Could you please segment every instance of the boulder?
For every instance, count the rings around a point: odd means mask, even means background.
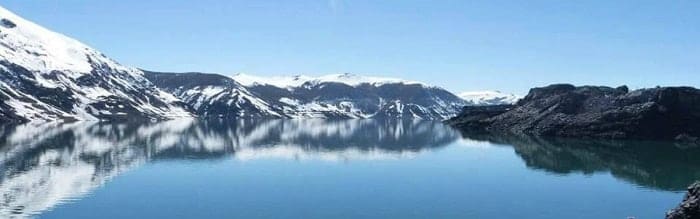
[[[666,219],[695,219],[700,218],[700,182],[697,182],[692,185],[688,187],[688,191],[680,205],[674,209],[671,210],[666,213]]]

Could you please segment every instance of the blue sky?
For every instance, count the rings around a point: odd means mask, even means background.
[[[151,70],[168,71],[197,71],[230,74],[239,72],[262,75],[284,75],[299,74],[316,75],[347,72],[395,77],[422,81],[447,88],[453,91],[492,90],[523,94],[531,87],[564,82],[568,83],[616,86],[626,84],[633,88],[670,85],[700,86],[700,1],[689,0],[659,1],[593,1],[530,1],[340,0],[271,0],[267,1],[211,0],[148,0],[91,1],[77,0],[4,0],[2,5],[23,17],[89,44],[124,64]]]

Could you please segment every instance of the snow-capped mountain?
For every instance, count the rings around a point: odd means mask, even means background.
[[[5,9],[0,6],[0,121],[12,121],[16,122],[34,120],[116,120],[130,118],[167,118],[192,116],[180,104],[179,100],[170,94],[161,91],[145,78],[142,71],[121,65],[103,54],[73,39],[51,31],[24,19]]]
[[[436,120],[448,119],[458,113],[462,106],[467,105],[464,101],[450,92],[438,87],[428,86],[422,83],[391,78],[369,77],[346,73],[315,77],[304,76],[284,77],[274,77],[270,79],[239,74],[233,76],[234,79],[248,85],[248,89],[292,117],[315,117],[326,118],[330,117],[353,118],[416,118]]]
[[[470,103],[470,105],[494,105],[515,104],[521,97],[511,94],[506,94],[499,91],[471,91],[469,92],[463,92],[459,94],[460,97]]]
[[[146,71],[146,76],[162,89],[172,93],[194,108],[200,115],[225,117],[226,116],[304,118],[417,118],[435,120],[441,120],[453,117],[467,102],[441,88],[429,86],[422,83],[389,78],[367,77],[350,74],[340,74],[317,77],[302,76],[280,77],[259,77],[241,74],[235,75],[231,78],[219,75],[195,73],[159,73]]]
[[[0,8],[0,121],[5,122],[68,120],[115,120],[153,118],[160,119],[192,116],[191,112],[208,117],[253,118],[262,117],[285,118],[417,118],[442,120],[456,115],[467,102],[443,89],[418,82],[391,78],[368,77],[351,74],[339,74],[316,77],[303,76],[285,77],[258,77],[240,74],[230,77],[211,74],[190,73],[176,74],[149,72],[121,65],[103,54],[69,37],[53,32]]]
[[[199,115],[206,117],[249,118],[259,118],[263,117],[280,118],[284,117],[281,111],[250,92],[247,88],[230,78],[221,75],[201,73],[162,73],[158,72],[144,71],[147,78],[160,88],[178,97]]]

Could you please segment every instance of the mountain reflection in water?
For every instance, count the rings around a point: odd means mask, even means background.
[[[77,199],[125,171],[150,161],[161,159],[215,159],[229,156],[244,160],[261,158],[317,159],[338,161],[357,159],[397,159],[411,157],[424,150],[444,146],[459,138],[459,134],[438,122],[411,120],[277,120],[255,121],[222,121],[175,120],[155,123],[55,123],[38,125],[34,124],[0,127],[0,191],[3,195],[0,205],[0,217],[23,216],[39,213],[68,200]]]
[[[598,172],[609,172],[615,177],[650,189],[670,191],[685,191],[687,186],[700,179],[700,148],[684,145],[680,145],[672,142],[636,141],[546,138],[527,136],[487,134],[474,134],[464,133],[465,138],[481,141],[487,141],[493,144],[513,147],[516,154],[524,161],[528,168],[545,171],[556,174],[568,174],[575,173],[592,174]]]
[[[683,147],[665,142],[609,141],[550,139],[520,136],[460,133],[437,121],[399,120],[249,120],[232,121],[175,120],[153,123],[92,123],[88,122],[68,123],[30,124],[15,126],[0,126],[0,193],[0,218],[22,217],[40,214],[64,202],[78,201],[114,177],[152,161],[161,160],[192,160],[235,159],[239,160],[276,159],[339,161],[362,160],[391,160],[413,158],[442,147],[479,141],[488,146],[512,147],[516,155],[508,158],[523,163],[531,170],[553,173],[551,177],[564,177],[575,174],[611,173],[615,178],[650,189],[670,192],[683,191],[687,185],[700,178],[700,149]],[[460,162],[457,166],[478,167],[478,163]],[[471,176],[466,171],[464,179],[478,180],[478,175]],[[434,171],[433,168],[415,171]],[[467,139],[456,143],[461,138]]]

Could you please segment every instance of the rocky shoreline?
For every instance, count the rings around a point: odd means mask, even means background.
[[[679,206],[671,210],[666,213],[666,219],[689,219],[700,218],[700,181],[695,183],[688,187],[688,190],[683,200]]]
[[[659,87],[631,91],[625,86],[615,88],[600,86],[582,86],[578,87],[568,84],[556,84],[545,87],[531,89],[529,93],[515,105],[487,106],[466,106],[460,115],[447,121],[447,123],[463,131],[524,134],[529,135],[586,138],[672,140],[693,143],[698,143],[700,134],[700,90],[690,87]]]

